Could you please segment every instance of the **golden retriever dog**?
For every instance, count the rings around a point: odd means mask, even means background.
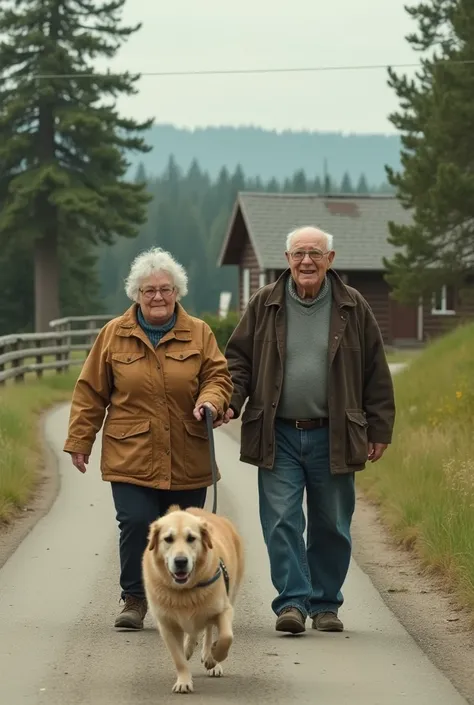
[[[244,567],[244,553],[242,540],[232,522],[225,518],[197,508],[182,510],[173,504],[166,514],[150,525],[147,548],[144,553],[142,564],[145,590],[150,612],[171,655],[177,672],[177,679],[172,689],[175,693],[193,693],[193,679],[188,663],[198,643],[198,637],[203,633],[201,660],[209,676],[223,676],[221,663],[227,658],[233,639],[233,626],[234,604],[243,577]],[[217,628],[217,639],[213,641],[213,627]]]

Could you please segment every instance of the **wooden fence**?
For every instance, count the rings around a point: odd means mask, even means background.
[[[55,370],[59,373],[68,370],[71,365],[82,365],[97,335],[105,323],[115,317],[111,315],[99,315],[97,316],[74,316],[55,320],[50,322],[51,332],[17,334],[0,336],[0,385],[4,385],[6,380],[13,379],[17,382],[23,382],[27,373],[36,373],[36,377],[41,377],[44,370]],[[85,355],[73,355],[76,351]]]

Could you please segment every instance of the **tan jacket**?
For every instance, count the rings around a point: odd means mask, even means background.
[[[178,303],[176,326],[162,338],[155,350],[136,320],[137,305],[133,304],[125,313],[106,324],[99,334],[83,366],[73,394],[68,433],[63,451],[90,454],[97,434],[101,427],[107,409],[102,438],[101,471],[103,479],[109,481],[124,481],[159,489],[190,489],[208,486],[212,483],[209,447],[205,421],[198,421],[192,416],[196,403],[211,402],[217,409],[220,416],[227,410],[233,389],[225,359],[209,326],[202,320],[192,317]]]
[[[391,444],[395,415],[394,389],[379,327],[367,302],[357,290],[344,284],[335,271],[329,270],[333,295],[329,339],[328,381],[329,388],[330,469],[333,474],[343,474],[361,470],[366,466],[369,442]],[[244,402],[249,399],[242,414],[241,447],[241,461],[269,469],[273,467],[275,456],[275,418],[281,392],[285,359],[286,337],[285,288],[289,270],[286,270],[276,282],[260,288],[251,299],[243,316],[230,338],[226,348],[226,355],[234,386],[231,405],[237,416],[241,413]]]

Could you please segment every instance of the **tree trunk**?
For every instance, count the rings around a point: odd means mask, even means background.
[[[48,322],[60,316],[59,299],[58,210],[49,200],[50,193],[48,189],[38,194],[37,209],[37,222],[39,237],[35,242],[34,253],[35,297],[35,332],[42,332],[50,330]],[[54,111],[55,97],[40,84],[39,91],[38,160],[41,167],[55,163],[56,155],[55,132],[55,116]],[[49,36],[52,41],[57,41],[60,21],[59,10],[60,3],[56,2],[51,9]],[[49,72],[47,67],[49,55],[47,50],[45,56],[45,73]],[[50,189],[55,189],[51,183]]]
[[[35,292],[35,332],[42,332],[51,330],[49,326],[50,321],[59,317],[60,313],[59,304],[59,268],[57,235],[54,231],[44,235],[35,242],[34,257]]]

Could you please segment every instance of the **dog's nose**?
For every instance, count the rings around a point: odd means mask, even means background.
[[[176,570],[181,571],[183,571],[187,569],[188,563],[188,558],[184,556],[185,557],[177,556],[179,557],[175,557],[174,562]]]

